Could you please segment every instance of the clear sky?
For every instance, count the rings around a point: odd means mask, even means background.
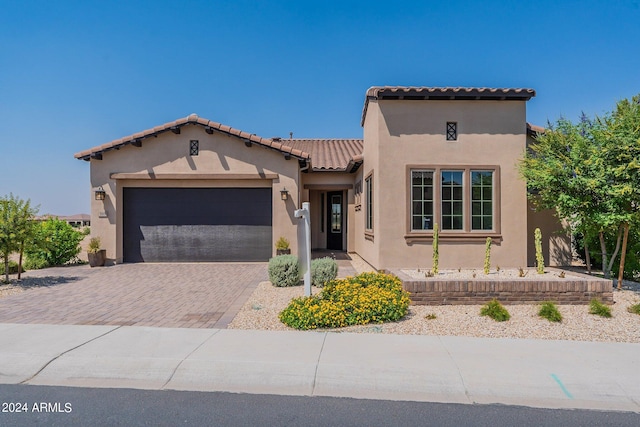
[[[640,93],[640,1],[374,1],[241,1],[130,1],[0,0],[0,195],[11,193],[40,206],[40,212],[64,215],[90,212],[89,163],[72,158],[74,153],[193,113],[264,137],[281,136],[332,138],[362,138],[360,119],[366,88],[377,85],[525,87],[538,91],[527,107],[527,121],[541,126],[562,116],[576,120],[582,110],[591,116],[611,110],[617,101]]]

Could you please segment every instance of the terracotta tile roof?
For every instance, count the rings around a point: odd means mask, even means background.
[[[248,144],[254,144],[272,149],[306,162],[310,159],[310,155],[302,150],[283,144],[279,141],[269,138],[264,138],[215,122],[202,118],[195,114],[192,114],[187,117],[183,118],[115,140],[110,142],[75,154],[75,158],[89,161],[92,158],[100,159],[102,154],[111,150],[115,150],[127,145],[139,145],[144,140],[165,132],[170,132],[179,133],[181,127],[189,125],[198,125],[204,127],[207,133],[221,132],[238,138],[245,141]]]
[[[527,124],[527,134],[530,136],[535,137],[537,134],[544,133],[546,128],[528,123]]]
[[[362,164],[363,139],[281,139],[282,144],[310,154],[311,160],[311,169],[314,171],[342,171],[353,172]]]
[[[364,125],[369,100],[374,99],[393,99],[416,100],[515,100],[526,101],[535,96],[535,90],[523,88],[488,88],[482,87],[476,88],[454,87],[423,87],[401,86],[375,86],[368,89],[366,96],[361,119],[361,125]]]

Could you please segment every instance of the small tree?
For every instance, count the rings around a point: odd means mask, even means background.
[[[20,257],[18,269],[19,279],[22,265],[22,256],[25,246],[33,234],[34,226],[33,218],[37,210],[31,207],[29,200],[25,201],[11,194],[0,198],[0,256],[3,260],[5,265],[5,281],[9,282],[9,269],[8,267],[10,255],[15,252],[20,252]]]
[[[520,165],[520,172],[526,180],[532,199],[538,208],[548,208],[555,209],[559,217],[567,220],[585,235],[585,241],[591,236],[598,236],[602,256],[603,272],[607,279],[618,253],[622,253],[620,271],[623,271],[626,251],[625,238],[628,234],[630,226],[640,214],[640,95],[619,102],[614,112],[592,121],[583,115],[579,123],[575,125],[565,119],[561,119],[538,137],[535,144],[531,145]],[[606,234],[617,231],[617,237],[613,254],[607,250]]]

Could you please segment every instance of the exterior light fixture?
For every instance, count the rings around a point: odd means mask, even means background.
[[[106,194],[106,193],[101,185],[100,187],[97,188],[95,192],[95,200],[105,200]]]
[[[289,195],[288,189],[287,191],[285,187],[284,189],[280,191],[281,195],[281,200],[286,201],[288,198],[288,193]]]

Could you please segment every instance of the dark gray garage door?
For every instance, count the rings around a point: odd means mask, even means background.
[[[272,252],[272,203],[271,188],[123,188],[123,245],[125,262],[191,262],[214,261],[264,261],[270,259]]]

